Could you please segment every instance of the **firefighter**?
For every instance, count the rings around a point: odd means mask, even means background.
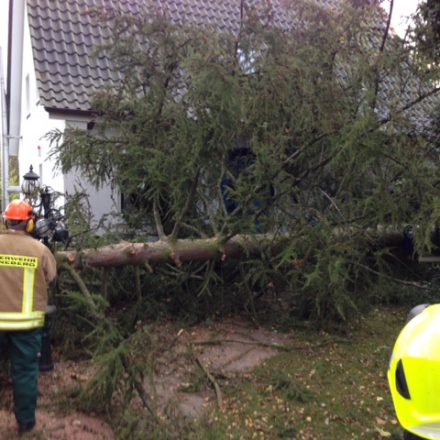
[[[398,337],[393,350],[388,371],[388,380],[396,414],[400,424],[404,429],[404,440],[440,439],[440,304],[429,305],[424,304],[414,308],[408,316],[409,320]]]
[[[47,293],[48,285],[56,276],[56,261],[49,249],[31,236],[35,220],[31,205],[23,200],[14,200],[7,207],[2,217],[8,230],[0,236],[0,357],[7,353],[11,364],[11,376],[13,388],[15,416],[20,434],[32,431],[35,425],[35,415],[38,391],[38,361],[42,340],[42,330],[47,303]]]

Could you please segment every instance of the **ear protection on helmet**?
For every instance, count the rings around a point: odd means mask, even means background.
[[[28,233],[32,233],[35,228],[35,223],[34,218],[30,218],[27,222],[26,227],[26,232]]]

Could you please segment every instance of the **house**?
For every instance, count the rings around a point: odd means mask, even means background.
[[[34,170],[40,177],[41,183],[65,194],[73,194],[79,187],[88,193],[97,219],[104,214],[119,208],[110,189],[106,187],[97,191],[89,185],[77,174],[63,175],[54,168],[54,161],[49,158],[50,145],[44,135],[53,130],[63,131],[67,127],[72,126],[87,129],[87,125],[91,118],[90,97],[107,79],[108,67],[95,62],[91,56],[94,44],[100,40],[96,38],[97,31],[87,31],[87,26],[92,29],[90,23],[85,22],[81,14],[87,7],[86,2],[66,1],[39,1],[10,0],[9,20],[10,26],[8,52],[9,56],[7,89],[9,121],[9,155],[18,156],[20,176],[24,175],[32,164]]]
[[[286,0],[55,0],[10,0],[9,69],[8,81],[9,117],[9,155],[18,155],[21,176],[32,166],[45,184],[63,193],[71,194],[80,189],[88,192],[95,218],[99,219],[101,215],[121,211],[121,196],[110,183],[96,191],[77,173],[62,174],[53,170],[54,162],[49,156],[50,146],[45,134],[52,130],[63,130],[67,127],[76,127],[92,131],[93,109],[91,103],[93,94],[118,79],[105,57],[95,58],[92,54],[96,45],[105,42],[109,37],[105,29],[97,26],[92,15],[85,13],[92,8],[116,8],[124,12],[134,14],[157,7],[174,22],[201,25],[210,24],[222,31],[239,32],[241,18],[246,12],[248,7],[252,7],[275,26],[287,30],[295,22]],[[385,89],[381,92],[396,95],[391,81],[384,81]],[[426,125],[425,112],[418,110],[413,117]],[[333,7],[343,0],[319,0],[327,6]],[[414,97],[398,94],[399,98],[410,102]],[[386,120],[387,108],[378,110]]]
[[[90,205],[94,207],[95,218],[121,209],[120,195],[108,185],[97,191],[85,182],[81,176],[73,173],[65,175],[53,170],[54,163],[48,156],[50,149],[49,141],[43,137],[51,130],[63,131],[66,127],[91,128],[89,124],[92,118],[91,98],[94,92],[116,80],[106,58],[93,58],[92,53],[96,45],[104,42],[108,36],[94,22],[92,17],[85,13],[92,8],[118,7],[124,12],[135,14],[141,9],[146,10],[157,5],[176,22],[193,22],[198,25],[207,23],[214,24],[221,30],[238,30],[244,3],[238,0],[216,1],[194,0],[177,1],[161,0],[27,0],[10,0],[9,68],[7,94],[9,101],[9,123],[11,128],[9,148],[10,155],[18,155],[21,176],[28,171],[31,164],[43,183],[60,192],[71,194],[80,188],[90,195]],[[280,1],[275,1],[273,20],[277,26],[287,27],[291,22]],[[252,0],[252,4],[265,10],[272,3],[265,0]]]

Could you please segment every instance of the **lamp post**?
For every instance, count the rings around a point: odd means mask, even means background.
[[[33,167],[34,166],[30,165],[29,171],[23,175],[23,181],[21,187],[22,191],[26,198],[32,200],[37,198],[37,195],[40,189],[40,176],[33,171]]]
[[[45,186],[42,187],[40,183],[40,176],[33,171],[33,167],[34,166],[30,165],[29,171],[23,175],[23,180],[21,187],[22,192],[25,196],[25,198],[29,200],[34,207],[38,207],[38,216],[40,217],[42,213],[44,218],[49,218],[52,207],[52,197],[53,193],[49,187]]]
[[[33,171],[33,166],[30,165],[29,171],[23,175],[23,181],[21,185],[21,189],[26,198],[32,203],[33,201],[37,202],[38,195],[40,198],[40,210],[43,205],[44,213],[44,217],[47,217],[49,213],[51,200],[51,194],[47,188],[43,190],[41,189],[40,180],[40,176]],[[53,370],[54,364],[52,359],[51,340],[51,336],[50,332],[56,310],[55,305],[48,305],[46,310],[44,326],[42,330],[42,342],[39,361],[39,370],[45,372]]]

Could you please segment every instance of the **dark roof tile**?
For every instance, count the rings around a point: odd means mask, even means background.
[[[108,42],[109,30],[104,26],[97,26],[91,11],[96,8],[101,10],[112,7],[126,13],[135,14],[151,10],[153,6],[158,6],[174,23],[204,26],[208,25],[223,31],[238,32],[240,24],[240,0],[41,0],[27,0],[29,22],[40,100],[45,107],[61,110],[79,110],[90,111],[93,93],[118,81],[119,77],[111,69],[107,58],[94,56],[95,46]],[[378,110],[379,115],[389,114],[393,99],[401,107],[412,100],[424,85],[417,81],[409,70],[406,80],[384,77],[381,87],[381,93],[387,106]],[[293,0],[272,0],[273,16],[273,25],[286,30],[294,25],[295,19],[287,6]],[[253,8],[264,18],[269,0],[247,0],[246,4]],[[418,123],[425,124],[426,112],[419,106],[410,112]],[[433,108],[437,100],[435,96],[423,104],[423,109]],[[319,0],[330,8],[334,8],[341,0]],[[374,38],[370,35],[370,44],[376,44]]]
[[[176,23],[183,24],[209,25],[221,30],[238,31],[240,15],[240,0],[56,0],[27,0],[29,24],[41,102],[47,107],[69,111],[71,106],[90,111],[92,95],[98,81],[100,85],[119,79],[111,71],[108,61],[103,57],[97,59],[93,56],[95,47],[108,41],[109,33],[105,27],[96,25],[93,16],[90,12],[94,9],[114,8],[126,13],[137,14],[141,11],[149,11],[155,4]],[[274,25],[287,29],[293,22],[283,6],[283,0],[273,0],[274,16]],[[248,4],[261,13],[267,8],[267,0],[248,0]]]

